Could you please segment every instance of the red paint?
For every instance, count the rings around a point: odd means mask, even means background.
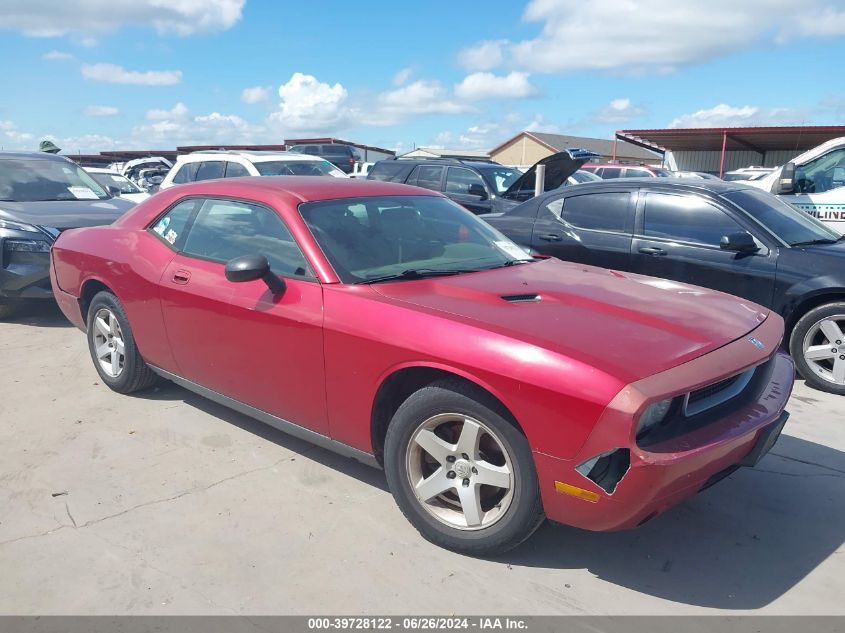
[[[777,350],[783,331],[782,319],[759,306],[713,291],[549,259],[530,264],[451,277],[370,285],[341,284],[297,212],[301,201],[376,195],[440,195],[413,187],[375,181],[286,177],[217,180],[178,186],[155,195],[110,226],[65,231],[53,247],[52,285],[62,311],[79,327],[85,328],[78,301],[88,281],[106,284],[123,303],[141,353],[149,363],[356,448],[373,453],[371,419],[376,391],[393,372],[416,367],[433,368],[459,375],[489,391],[505,405],[523,429],[534,452],[545,509],[551,519],[593,529],[625,528],[697,491],[709,476],[747,455],[761,428],[775,420],[787,402],[792,382],[790,361],[783,357],[759,401],[679,440],[686,443],[647,452],[638,448],[634,439],[637,416],[652,402],[714,382],[765,361]],[[283,218],[317,274],[318,282],[286,278],[287,292],[274,299],[262,281],[235,284],[225,281],[222,264],[193,259],[173,252],[146,229],[164,210],[188,195],[234,197],[270,206]],[[631,448],[633,465],[611,497],[574,470],[576,464],[617,446]],[[556,493],[555,479],[600,493],[595,505]],[[508,304],[500,295],[538,293],[540,302]],[[747,340],[751,332],[766,348],[760,351]]]

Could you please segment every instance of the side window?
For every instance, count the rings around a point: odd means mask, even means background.
[[[443,167],[437,166],[417,166],[408,181],[409,184],[414,184],[418,186],[437,191],[440,191],[440,187]]]
[[[283,221],[276,212],[264,206],[229,200],[205,199],[192,225],[182,248],[184,254],[223,263],[240,256],[255,254],[265,255],[270,263],[272,271],[279,275],[311,279],[315,278],[305,258]]]
[[[250,175],[247,169],[239,163],[232,161],[226,161],[225,176],[226,178],[237,177],[250,176]]]
[[[310,155],[314,155],[316,156],[320,154],[319,146],[309,145],[305,146],[304,145],[303,153]]]
[[[183,233],[189,218],[201,201],[197,199],[188,199],[177,204],[150,227],[150,230],[166,241],[170,244],[175,246],[177,241]]]
[[[622,169],[620,168],[603,168],[601,176],[604,179],[612,179],[621,177]]]
[[[450,167],[447,172],[445,187],[447,193],[471,195],[470,188],[474,185],[480,186],[484,190],[484,184],[481,178],[474,172],[468,169],[462,168]]]
[[[631,195],[627,192],[609,192],[582,195],[556,199],[548,203],[545,208],[553,215],[567,224],[576,227],[585,229],[618,232],[629,232],[630,221],[629,202]]]
[[[653,193],[648,193],[645,198],[644,213],[644,235],[718,247],[722,236],[732,233],[743,231],[742,227],[720,209],[702,199],[695,197]]]
[[[200,163],[184,163],[176,173],[172,181],[175,184],[181,184],[194,181],[197,168]]]
[[[797,166],[794,179],[796,193],[820,193],[845,185],[845,147],[828,153],[802,166]]]
[[[199,163],[194,180],[198,181],[221,178],[223,177],[224,161],[207,161]]]
[[[625,177],[649,177],[653,174],[647,170],[639,168],[626,168]]]

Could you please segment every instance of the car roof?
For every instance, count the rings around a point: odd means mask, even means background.
[[[45,152],[26,152],[4,151],[0,151],[0,160],[7,159],[45,160],[59,161],[68,162],[70,159],[63,155],[58,155]]]
[[[221,160],[228,156],[232,157],[237,156],[250,160],[251,162],[284,161],[317,161],[326,162],[321,157],[282,151],[248,151],[226,150],[211,150],[209,151],[202,151],[181,155],[177,157],[177,162],[195,162],[203,160]]]
[[[634,178],[614,179],[581,183],[574,187],[560,188],[544,193],[540,199],[562,194],[573,195],[605,190],[617,190],[621,187],[635,186],[640,187],[646,187],[650,190],[664,190],[672,192],[678,192],[705,193],[713,195],[720,195],[734,191],[743,190],[762,191],[760,189],[739,181],[732,182],[720,180],[680,178],[670,177],[665,178],[640,177]]]
[[[424,196],[443,197],[439,193],[418,187],[397,183],[373,180],[307,176],[270,176],[261,178],[251,177],[244,177],[208,180],[184,184],[172,189],[186,195],[198,196],[205,195],[223,195],[248,198],[287,197],[302,202],[348,198],[379,196]]]

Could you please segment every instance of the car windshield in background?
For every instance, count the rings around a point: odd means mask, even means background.
[[[253,163],[261,176],[295,175],[300,176],[330,176],[342,173],[333,165],[327,161],[314,160],[312,161],[301,160],[291,161],[265,161]]]
[[[672,177],[675,175],[670,171],[658,168],[650,168],[657,177]]]
[[[835,242],[841,237],[839,232],[806,213],[798,210],[769,193],[758,190],[745,189],[724,194],[724,197],[740,207],[775,235],[791,246]]]
[[[142,190],[124,176],[117,174],[95,173],[90,176],[103,187],[117,187],[121,194],[132,194],[143,193]]]
[[[0,163],[0,200],[22,202],[106,199],[111,197],[90,175],[74,163],[62,160],[52,160],[2,159]]]
[[[450,200],[433,196],[401,196],[397,197],[370,197],[302,203],[299,212],[343,283],[355,283],[418,278],[430,275],[458,274],[505,266],[532,259],[521,248],[490,226]]]
[[[478,170],[482,175],[489,185],[497,195],[504,193],[522,174],[520,170],[504,167],[492,167],[488,168],[479,168]]]

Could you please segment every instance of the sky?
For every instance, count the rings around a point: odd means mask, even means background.
[[[523,130],[609,138],[619,129],[769,125],[845,124],[845,0],[686,0],[674,3],[663,0],[515,0],[398,2],[394,1],[175,0],[0,0],[0,149],[35,149],[47,137],[70,153],[125,149],[167,149],[190,144],[281,144],[285,138],[331,136],[403,152],[421,146],[488,150]]]

